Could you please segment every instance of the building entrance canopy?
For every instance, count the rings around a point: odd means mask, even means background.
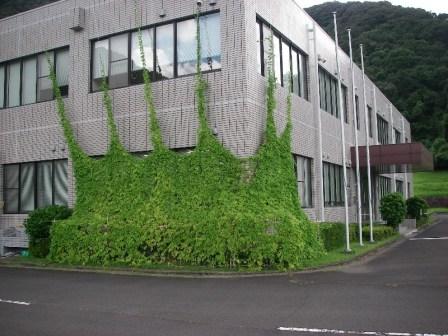
[[[433,158],[431,153],[427,150],[423,144],[419,143],[404,143],[400,144],[374,145],[369,147],[370,151],[370,166],[378,168],[388,166],[395,166],[395,172],[413,171],[430,171],[434,169],[433,164]],[[361,168],[367,167],[366,146],[359,146],[359,164]],[[351,147],[351,159],[354,166],[356,162],[356,151],[355,147]]]

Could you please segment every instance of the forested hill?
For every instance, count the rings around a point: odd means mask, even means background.
[[[448,140],[448,14],[436,15],[421,9],[406,8],[384,1],[380,2],[351,2],[345,3],[329,2],[305,9],[330,35],[334,36],[332,12],[337,11],[341,47],[348,52],[348,39],[346,28],[351,27],[352,33],[355,59],[359,65],[359,44],[364,43],[366,56],[366,72],[393,103],[411,121],[414,140],[424,141],[429,148],[437,137]]]

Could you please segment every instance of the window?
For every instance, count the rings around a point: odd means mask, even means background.
[[[325,162],[323,164],[323,172],[324,194],[324,205],[327,207],[342,206],[344,203],[344,188],[343,171],[341,166]]]
[[[389,142],[388,123],[386,120],[381,117],[382,116],[377,115],[377,120],[378,138],[378,142],[381,144],[388,144]]]
[[[37,74],[37,57],[34,57],[23,60],[22,79],[22,105],[34,103],[36,102],[36,96]]]
[[[177,36],[178,73],[179,76],[196,73],[196,20],[194,19],[179,22],[177,28],[178,29]]]
[[[397,192],[402,194],[404,197],[403,183],[404,182],[400,180],[396,180],[396,190]]]
[[[161,26],[156,28],[156,78],[157,80],[173,78],[174,76],[174,24]]]
[[[47,161],[5,165],[4,168],[4,189],[5,213],[27,213],[37,208],[55,204],[60,205],[67,205],[68,191],[67,160],[56,160],[54,161]]]
[[[296,156],[295,159],[296,173],[299,198],[300,196],[301,205],[303,208],[307,208],[312,207],[312,159],[300,156]]]
[[[59,88],[62,96],[68,96],[69,78],[69,70],[70,72],[69,63],[69,49],[65,48],[66,49],[61,49],[56,51],[56,60],[55,65],[56,77]]]
[[[262,48],[263,42],[262,44],[263,37],[262,26],[261,22],[257,22],[256,25],[256,35],[257,41],[256,39],[257,51],[257,69],[259,74],[263,74],[263,70],[262,59],[263,52]]]
[[[68,48],[62,49],[54,50],[32,56],[28,56],[22,59],[12,61],[0,65],[0,108],[7,107],[13,107],[51,100],[54,98],[51,79],[50,78],[50,70],[47,58],[48,57],[55,68],[56,78],[60,86],[62,96],[68,95],[69,52]]]
[[[53,94],[52,83],[50,77],[50,70],[47,58],[47,54],[38,54],[38,70],[37,87],[38,85],[37,92],[37,101],[39,102],[48,101],[53,99]],[[52,53],[48,55],[51,63],[54,64],[54,58]]]
[[[15,61],[15,62],[8,64],[7,88],[7,107],[14,107],[20,105],[20,83],[21,83],[20,79],[21,61]]]
[[[196,73],[196,36],[197,28],[195,19],[191,18],[168,24],[160,25],[142,30],[141,35],[146,68],[152,81],[163,80]],[[114,36],[93,42],[92,51],[92,74],[91,91],[97,91],[101,89],[102,75],[103,70],[110,88],[116,88],[143,83],[143,63],[141,57],[139,42],[139,33],[135,31]],[[213,13],[200,16],[199,23],[201,35],[201,48],[202,52],[201,63],[201,71],[208,71],[221,69],[221,48],[220,13]]]
[[[100,89],[102,81],[103,75],[107,77],[109,73],[109,40],[102,40],[94,43],[93,50],[92,88],[95,91]]]
[[[387,177],[382,176],[378,176],[378,190],[379,200],[380,202],[383,197],[391,192],[391,179]]]
[[[4,107],[5,97],[4,98],[5,90],[5,67],[2,65],[0,65],[0,109]]]
[[[303,98],[308,100],[308,60],[306,55],[302,52],[285,37],[267,23],[260,18],[257,18],[256,26],[257,36],[257,69],[264,77],[269,73],[270,43],[270,39],[272,36],[273,58],[273,70],[276,78],[276,82],[286,88],[287,87],[295,94]]]
[[[213,14],[205,15],[200,17],[199,21],[200,25],[201,43],[201,71],[209,71],[219,69],[221,68],[221,42],[219,37],[221,36],[220,25],[220,13],[215,13]]]
[[[280,41],[280,37],[275,35],[273,37],[273,46],[274,68],[274,72],[276,79],[277,83],[280,84],[282,83],[281,59]]]
[[[136,84],[143,83],[143,64],[142,62],[139,44],[138,32],[133,32],[131,39],[132,46],[131,47],[131,84]],[[149,72],[150,78],[153,78],[154,72],[154,29],[151,28],[141,31],[141,36],[146,68]]]
[[[110,65],[108,83],[110,88],[117,88],[129,85],[128,84],[128,34],[122,34],[110,38]]]
[[[359,98],[356,94],[355,97],[355,110],[357,122],[356,126],[358,131],[359,129],[360,131],[360,121],[359,104]]]
[[[338,118],[340,117],[339,108],[339,104],[338,83],[337,79],[321,67],[319,67],[319,78],[320,100],[320,108],[325,111]],[[347,87],[341,83],[342,94],[343,100],[343,109],[344,119],[347,124],[348,122],[348,114]]]
[[[368,114],[368,123],[369,135],[372,139],[373,137],[372,120],[372,108],[369,106],[367,106]]]
[[[401,142],[401,133],[396,129],[394,129],[395,137],[395,144],[400,144]]]

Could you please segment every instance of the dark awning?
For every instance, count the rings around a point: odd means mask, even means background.
[[[388,166],[396,165],[396,172],[401,171],[400,166],[405,165],[412,165],[406,169],[410,168],[414,171],[430,171],[434,169],[433,164],[433,158],[431,153],[427,150],[423,144],[419,143],[404,143],[400,144],[374,145],[369,147],[370,151],[370,163],[371,167]],[[359,146],[359,162],[360,167],[367,167],[366,146]],[[351,147],[351,159],[354,167],[356,164],[356,152],[355,147]]]

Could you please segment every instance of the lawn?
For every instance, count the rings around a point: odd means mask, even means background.
[[[415,196],[426,198],[427,197],[439,197],[443,196],[448,197],[448,171],[435,171],[433,172],[418,172],[414,173],[414,190]]]

